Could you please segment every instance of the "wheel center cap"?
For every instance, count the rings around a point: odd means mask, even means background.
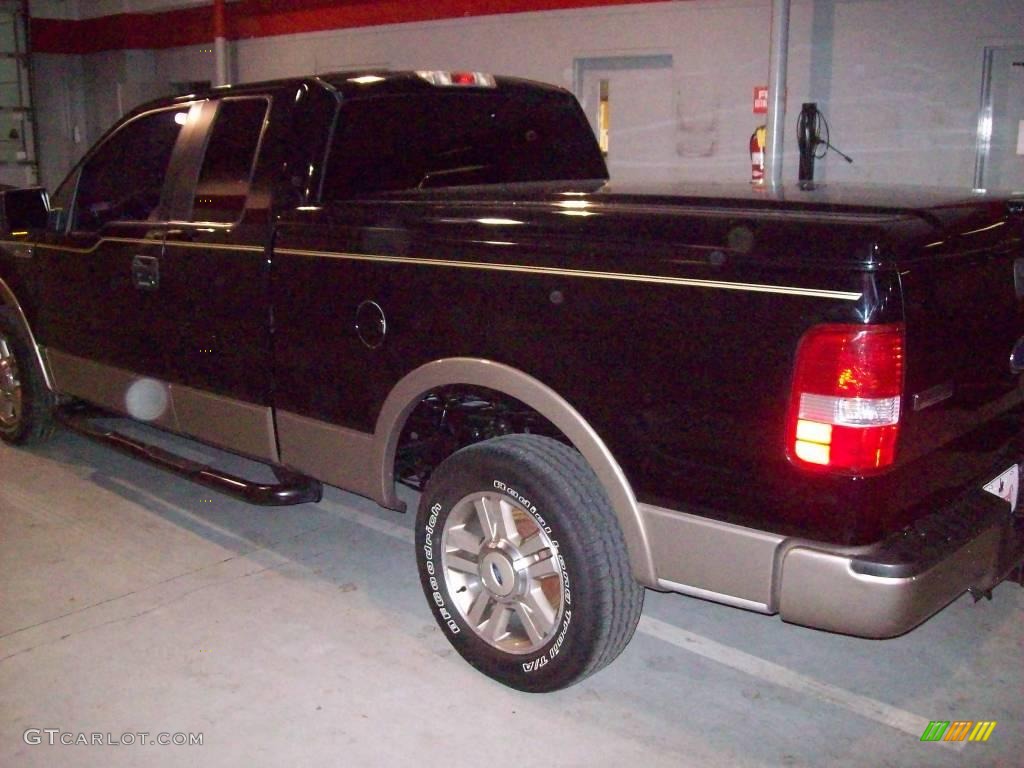
[[[507,597],[515,591],[517,586],[517,574],[510,558],[503,552],[495,550],[486,554],[480,562],[480,577],[486,589],[498,598]]]

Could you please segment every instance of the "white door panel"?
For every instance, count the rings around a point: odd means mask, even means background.
[[[676,149],[677,139],[677,115],[673,71],[670,56],[652,56],[611,59],[584,59],[577,62],[578,81],[577,88],[584,109],[598,137],[603,126],[607,128],[607,162],[612,181],[671,181],[677,179],[679,159]],[[602,95],[606,98],[606,123],[600,118]]]
[[[1024,191],[1024,45],[987,49],[981,120],[979,124],[979,143],[977,185],[985,188]]]

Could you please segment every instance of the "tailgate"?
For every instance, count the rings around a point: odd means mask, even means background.
[[[921,211],[922,220],[931,220],[928,233],[921,229],[892,246],[901,281],[906,327],[905,406],[899,457],[905,486],[915,488],[919,500],[932,507],[938,498],[991,479],[1018,460],[1022,418],[1021,373],[1009,363],[1014,350],[1024,344],[1024,222],[1019,201],[986,199]]]

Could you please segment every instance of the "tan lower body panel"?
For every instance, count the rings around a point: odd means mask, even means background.
[[[259,459],[277,463],[279,459],[274,433],[272,412],[270,408],[223,397],[181,385],[167,383],[53,349],[47,349],[44,353],[57,392],[73,396],[111,411],[129,416],[143,422],[198,439],[209,444]]]
[[[282,463],[300,472],[330,484],[372,499],[385,506],[391,506],[381,497],[380,468],[374,435],[332,425],[285,411],[277,411],[277,424]]]
[[[766,613],[776,612],[774,590],[776,554],[785,537],[641,503],[640,510],[649,538],[654,566],[660,588]]]

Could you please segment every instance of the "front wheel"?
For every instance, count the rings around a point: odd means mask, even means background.
[[[575,450],[550,438],[528,435],[508,435],[463,448],[436,469],[419,505],[416,530],[417,557],[422,585],[437,621],[456,650],[476,668],[500,682],[522,691],[541,692],[567,687],[606,666],[625,648],[635,630],[642,608],[644,589],[633,579],[620,526],[592,470]]]
[[[38,363],[31,353],[29,344],[24,333],[9,311],[0,306],[0,440],[14,444],[40,442],[50,437],[55,429],[52,417],[53,396],[46,387]]]

